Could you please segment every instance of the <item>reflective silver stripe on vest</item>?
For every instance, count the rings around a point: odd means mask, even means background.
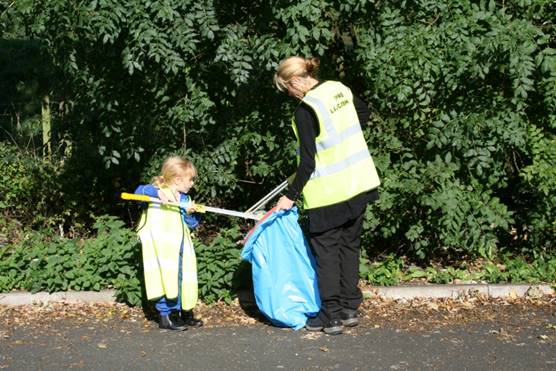
[[[342,142],[352,136],[361,133],[362,135],[362,130],[360,125],[358,122],[343,131],[333,137],[329,137],[328,139],[318,143],[316,143],[317,151],[322,151],[326,149],[334,146]]]
[[[323,151],[336,145],[337,145],[351,137],[360,133],[362,134],[362,130],[360,125],[357,121],[356,123],[346,129],[338,134],[323,141],[316,143],[316,148],[317,152],[319,151]],[[296,153],[300,156],[300,148],[299,145],[296,149]]]
[[[316,98],[309,96],[305,96],[303,100],[305,100],[315,105],[319,111],[324,122],[323,123],[329,135],[329,137],[337,134],[335,127],[332,122],[332,120],[328,111],[322,102],[322,101]]]
[[[310,178],[313,179],[334,174],[339,172],[361,161],[368,159],[371,156],[367,148],[350,156],[346,160],[331,165],[318,168],[313,172]]]
[[[165,204],[153,203],[149,203],[149,204],[148,208],[153,209],[162,209],[162,205],[163,206],[172,211],[178,212],[178,209],[180,209],[180,206],[171,204]],[[147,202],[149,201],[144,201]]]

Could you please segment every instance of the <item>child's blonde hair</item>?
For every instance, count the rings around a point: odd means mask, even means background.
[[[274,76],[274,82],[276,87],[283,92],[287,91],[287,82],[294,76],[304,77],[310,76],[317,79],[317,74],[320,64],[320,60],[317,58],[307,58],[296,56],[292,56],[281,61]]]
[[[170,156],[163,163],[160,175],[153,178],[153,184],[158,187],[167,186],[173,183],[176,178],[182,176],[197,177],[197,171],[194,165],[189,161],[179,156]]]

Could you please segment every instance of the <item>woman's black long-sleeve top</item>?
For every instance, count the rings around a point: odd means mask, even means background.
[[[286,194],[288,198],[295,201],[299,198],[306,183],[315,169],[316,139],[319,133],[319,124],[315,113],[309,106],[301,102],[295,112],[295,122],[300,144],[300,161],[294,179],[290,185]],[[309,233],[320,233],[342,225],[348,221],[356,218],[365,210],[367,203],[378,199],[378,191],[375,190],[359,194],[348,200],[331,205],[321,207],[307,210],[309,219]],[[370,116],[370,112],[366,104],[359,97],[354,96],[353,101],[360,123],[363,124],[367,122]]]

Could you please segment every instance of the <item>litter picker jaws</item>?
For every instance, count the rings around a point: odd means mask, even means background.
[[[245,212],[254,213],[256,213],[261,211],[267,203],[277,195],[285,188],[287,187],[288,183],[287,179],[279,185],[269,193],[262,198],[258,201]]]

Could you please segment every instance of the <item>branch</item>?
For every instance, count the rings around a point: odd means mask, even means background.
[[[10,8],[15,4],[15,0],[13,1],[12,2],[12,3],[8,5],[4,11],[0,16],[0,17],[3,16],[4,16],[4,15],[9,9]]]

